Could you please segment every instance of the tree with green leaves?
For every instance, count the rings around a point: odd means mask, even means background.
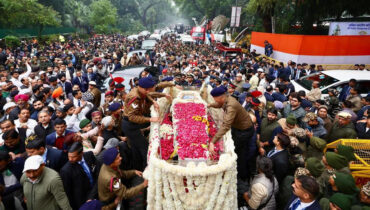
[[[220,15],[224,15],[228,17],[231,15],[231,10],[232,6],[236,6],[235,4],[235,0],[175,0],[177,7],[178,5],[183,14],[187,14],[186,15],[191,18],[194,17],[198,19],[198,21],[205,16],[210,19],[212,19],[217,16]],[[239,0],[238,4],[239,6],[244,4],[247,2],[244,0]]]
[[[314,29],[312,24],[317,24],[319,27],[323,20],[328,18],[335,20],[340,21],[344,15],[350,16],[357,17],[361,15],[370,13],[370,7],[365,5],[368,5],[368,1],[364,0],[349,1],[347,0],[300,0],[296,2],[296,8],[295,13],[297,22],[299,22],[301,26],[301,32],[305,34],[314,34],[318,28]]]
[[[93,27],[95,32],[98,33],[110,33],[114,31],[117,23],[118,14],[117,16],[117,10],[110,1],[111,0],[99,0],[91,3],[90,8],[91,12],[89,16],[89,21],[90,23]]]
[[[89,6],[84,3],[82,2],[84,1],[69,0],[65,0],[68,13],[64,15],[65,19],[64,22],[67,24],[72,26],[86,33],[90,30],[89,17],[91,12]]]
[[[247,12],[253,13],[254,14],[258,14],[263,21],[263,25],[265,32],[272,32],[272,18],[274,15],[275,7],[278,1],[279,0],[251,0],[247,5]]]
[[[320,28],[322,21],[328,18],[330,19],[341,20],[343,15],[350,15],[354,17],[362,15],[370,12],[370,7],[366,7],[366,1],[364,0],[353,1],[343,0],[299,0],[295,1],[289,0],[283,0],[279,1],[275,0],[250,0],[245,9],[247,13],[251,14],[262,19],[263,26],[265,32],[271,32],[272,26],[272,18],[274,17],[279,27],[277,31],[283,33],[296,33],[311,34],[320,33],[319,26]],[[293,25],[297,25],[299,28],[294,30]],[[316,24],[316,29],[312,26]]]
[[[0,13],[2,14],[0,18],[0,25],[11,28],[24,27],[31,26],[35,26],[39,28],[38,35],[41,36],[43,29],[48,26],[60,26],[60,18],[59,13],[55,11],[52,7],[45,6],[41,4],[36,0],[16,0],[18,1],[10,0],[0,0]]]
[[[163,18],[170,14],[173,14],[174,9],[170,6],[171,1],[167,0],[134,0],[136,1],[130,0],[112,0],[112,3],[118,8],[118,12],[119,16],[128,16],[132,18],[134,22],[139,21],[144,27],[149,28],[154,25],[159,24]]]
[[[50,7],[46,7],[40,4],[36,4],[35,8],[34,6],[34,14],[29,16],[29,20],[31,25],[34,25],[39,27],[38,33],[38,37],[41,37],[42,32],[45,27],[50,26],[60,26],[60,17],[58,13]]]

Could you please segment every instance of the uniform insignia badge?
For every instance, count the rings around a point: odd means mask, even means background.
[[[113,188],[115,189],[119,189],[119,179],[115,179],[115,181],[113,183]]]
[[[135,110],[138,106],[138,105],[133,103],[132,106]]]
[[[118,178],[112,177],[110,181],[110,186],[109,188],[110,192],[113,192],[113,189],[119,189],[120,181]]]

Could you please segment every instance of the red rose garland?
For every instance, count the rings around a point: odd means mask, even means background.
[[[173,132],[162,134],[160,140],[160,147],[159,151],[163,160],[170,160],[175,154],[177,152],[180,159],[191,158],[189,159],[207,158],[207,152],[209,143],[218,130],[214,120],[209,113],[205,119],[206,111],[204,104],[196,103],[177,103],[174,108],[174,118],[176,119],[177,135],[176,140],[178,144],[178,148],[174,148],[174,137]],[[215,150],[216,154],[209,157],[213,160],[218,160],[221,152],[223,152],[222,141],[218,141],[215,145]],[[170,126],[169,128],[173,129],[173,123],[170,117],[170,113],[167,113],[162,121],[161,126]]]
[[[209,128],[209,139],[208,143],[211,142],[212,139],[217,132],[218,130],[216,125],[215,122],[210,114],[208,114],[208,118]],[[223,141],[217,141],[215,144],[215,155],[211,155],[211,159],[214,160],[218,160],[220,156],[220,154],[223,150]]]
[[[173,132],[170,134],[166,134],[160,138],[160,153],[163,160],[167,160],[170,159],[171,156],[174,151],[174,144],[173,146],[174,141],[174,137]],[[167,113],[164,117],[163,122],[162,120],[161,126],[164,125],[166,125],[171,126],[172,130],[172,122],[169,115],[171,113]]]
[[[178,103],[174,105],[174,118],[177,119],[176,124],[177,130],[177,134],[176,139],[179,145],[178,152],[179,158],[182,159],[188,158],[192,159],[207,158],[207,143],[208,137],[206,125],[200,121],[193,120],[193,116],[206,116],[206,108],[204,104],[189,102],[191,103]]]

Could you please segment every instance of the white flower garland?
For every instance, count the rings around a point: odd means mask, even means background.
[[[166,137],[167,136],[173,135],[173,130],[172,126],[167,124],[164,124],[160,126],[159,132],[159,136],[162,138]]]
[[[166,208],[164,209],[175,209],[175,203],[173,201],[173,197],[171,197],[171,193],[169,185],[169,181],[166,176],[162,176],[163,188],[163,193],[166,200]]]
[[[176,130],[171,129],[162,126],[158,123],[151,123],[150,144],[149,148],[150,153],[148,166],[144,172],[144,177],[149,180],[147,202],[148,204],[147,209],[153,210],[172,209],[178,210],[189,209],[199,210],[208,209],[237,209],[236,174],[236,155],[234,151],[234,145],[231,137],[231,133],[228,131],[224,137],[224,152],[221,156],[217,164],[208,166],[205,162],[201,162],[196,165],[194,162],[189,162],[187,166],[175,165],[160,159],[158,152],[160,136],[166,133],[176,132]],[[213,109],[211,113],[215,121],[221,119],[213,116],[221,116],[221,110]],[[168,106],[167,101],[159,98],[158,103],[161,109]],[[160,115],[152,108],[152,117]],[[207,103],[211,99],[213,97],[207,97]],[[184,177],[186,177],[186,187],[184,184]],[[184,191],[187,187],[188,192]]]

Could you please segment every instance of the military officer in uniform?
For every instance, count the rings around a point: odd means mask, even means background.
[[[131,188],[127,188],[124,184],[123,186],[121,179],[128,179],[136,175],[138,176],[142,176],[142,172],[136,170],[132,170],[124,171],[119,168],[122,159],[117,148],[114,147],[109,149],[104,152],[103,159],[103,164],[100,171],[98,179],[98,191],[99,199],[102,203],[103,207],[101,209],[106,210],[116,209],[117,205],[123,200],[121,199],[127,199],[137,195],[144,189],[148,186],[148,181],[146,180],[141,184]]]
[[[162,89],[166,87],[175,86],[175,84],[171,82],[162,82],[157,85],[151,78],[145,77],[139,80],[138,87],[133,88],[130,92],[126,97],[122,125],[122,129],[125,134],[128,138],[133,152],[133,156],[134,168],[138,170],[142,170],[146,167],[147,163],[148,140],[144,136],[140,130],[148,127],[150,122],[158,122],[160,118],[156,117],[150,117],[150,108],[152,104],[156,109],[159,109],[158,105],[154,98],[165,97],[170,98],[170,95],[162,93],[155,92],[156,89]]]
[[[245,182],[247,181],[248,177],[247,160],[246,162],[248,148],[247,147],[252,139],[255,131],[253,122],[250,115],[241,105],[235,97],[226,94],[227,90],[223,87],[217,87],[212,90],[211,93],[216,103],[208,105],[209,107],[218,108],[222,108],[225,112],[223,122],[218,131],[213,138],[209,145],[209,149],[210,153],[214,153],[214,143],[215,143],[222,138],[224,134],[231,129],[232,138],[234,142],[235,148],[235,152],[237,155],[237,172],[238,170],[237,179],[238,177],[237,184],[239,194],[245,193]]]

